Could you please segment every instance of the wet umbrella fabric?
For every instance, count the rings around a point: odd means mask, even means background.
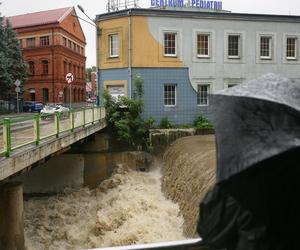
[[[206,196],[200,206],[200,218],[198,226],[198,231],[208,245],[217,249],[222,248],[244,250],[270,250],[293,250],[299,249],[297,237],[300,226],[299,205],[300,189],[298,180],[300,173],[300,83],[291,81],[272,74],[268,74],[254,81],[216,93],[213,97],[213,109],[217,148],[217,184]]]

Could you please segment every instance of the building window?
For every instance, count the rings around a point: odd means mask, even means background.
[[[63,45],[66,46],[67,46],[67,40],[64,36],[63,38]]]
[[[238,35],[229,35],[228,38],[228,57],[231,58],[239,58],[240,56],[240,36]]]
[[[76,51],[76,45],[73,41],[73,50]]]
[[[110,57],[116,57],[120,56],[117,54],[119,53],[118,48],[119,47],[118,42],[118,34],[113,34],[109,36],[110,46]]]
[[[26,40],[26,44],[27,48],[34,48],[35,46],[35,38],[27,38]]]
[[[68,46],[71,50],[72,46],[72,43],[69,39],[68,41]]]
[[[47,75],[48,73],[48,61],[47,60],[43,60],[42,63],[42,74]]]
[[[20,48],[23,48],[23,40],[21,39],[19,39],[19,42]]]
[[[64,71],[65,76],[68,72],[67,71],[67,62],[65,60],[63,63]]]
[[[209,105],[209,101],[208,97],[209,91],[209,85],[205,85],[201,84],[203,85],[198,85],[197,94],[197,105],[201,106],[205,106]]]
[[[268,36],[261,36],[260,39],[260,58],[263,59],[271,59],[272,55],[271,53],[272,47],[271,45],[272,37]]]
[[[176,46],[177,33],[164,33],[164,55],[167,56],[176,56],[177,51]]]
[[[77,52],[80,53],[80,47],[81,46],[77,45]]]
[[[72,65],[73,64],[69,63],[69,72],[67,73],[72,72]]]
[[[49,92],[48,88],[44,88],[42,89],[43,97],[43,102],[45,103],[49,102]]]
[[[28,71],[29,75],[33,76],[34,74],[35,76],[35,63],[33,61],[29,61],[28,63],[28,67],[29,73]]]
[[[176,85],[174,84],[167,84],[165,85],[164,86],[164,105],[167,106],[176,106]]]
[[[44,37],[40,37],[40,46],[49,46],[49,36],[42,36]]]
[[[290,38],[292,37],[288,38],[287,39],[286,56],[287,59],[296,59],[296,54],[297,48],[296,46],[297,42],[297,38]]]
[[[228,88],[234,87],[238,84],[228,84]]]
[[[81,49],[81,54],[84,55],[84,50],[82,46]]]
[[[198,34],[197,37],[197,56],[200,57],[209,57],[209,35],[207,34]]]

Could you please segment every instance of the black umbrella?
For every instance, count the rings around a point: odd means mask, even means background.
[[[200,221],[197,229],[207,243],[215,247],[225,247],[229,249],[261,249],[265,250],[284,249],[289,250],[300,249],[297,239],[297,235],[300,228],[300,208],[298,204],[300,200],[300,142],[300,82],[293,81],[272,74],[268,74],[260,78],[241,85],[218,92],[212,96],[213,118],[216,134],[217,158],[217,185],[205,198],[200,207]]]

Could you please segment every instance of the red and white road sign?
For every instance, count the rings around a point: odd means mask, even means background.
[[[69,82],[69,84],[72,83],[74,80],[74,75],[71,73],[67,73],[66,76],[66,78],[65,78],[68,84]]]

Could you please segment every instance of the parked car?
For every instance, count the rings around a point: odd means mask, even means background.
[[[44,105],[41,103],[33,101],[25,101],[23,105],[23,111],[26,112],[40,112],[43,108]]]
[[[57,112],[60,113],[63,118],[67,117],[68,116],[69,108],[65,107],[61,105],[57,104],[58,105],[45,105],[43,109],[42,109],[40,113],[42,118],[42,119],[46,119],[52,117],[50,116]]]

